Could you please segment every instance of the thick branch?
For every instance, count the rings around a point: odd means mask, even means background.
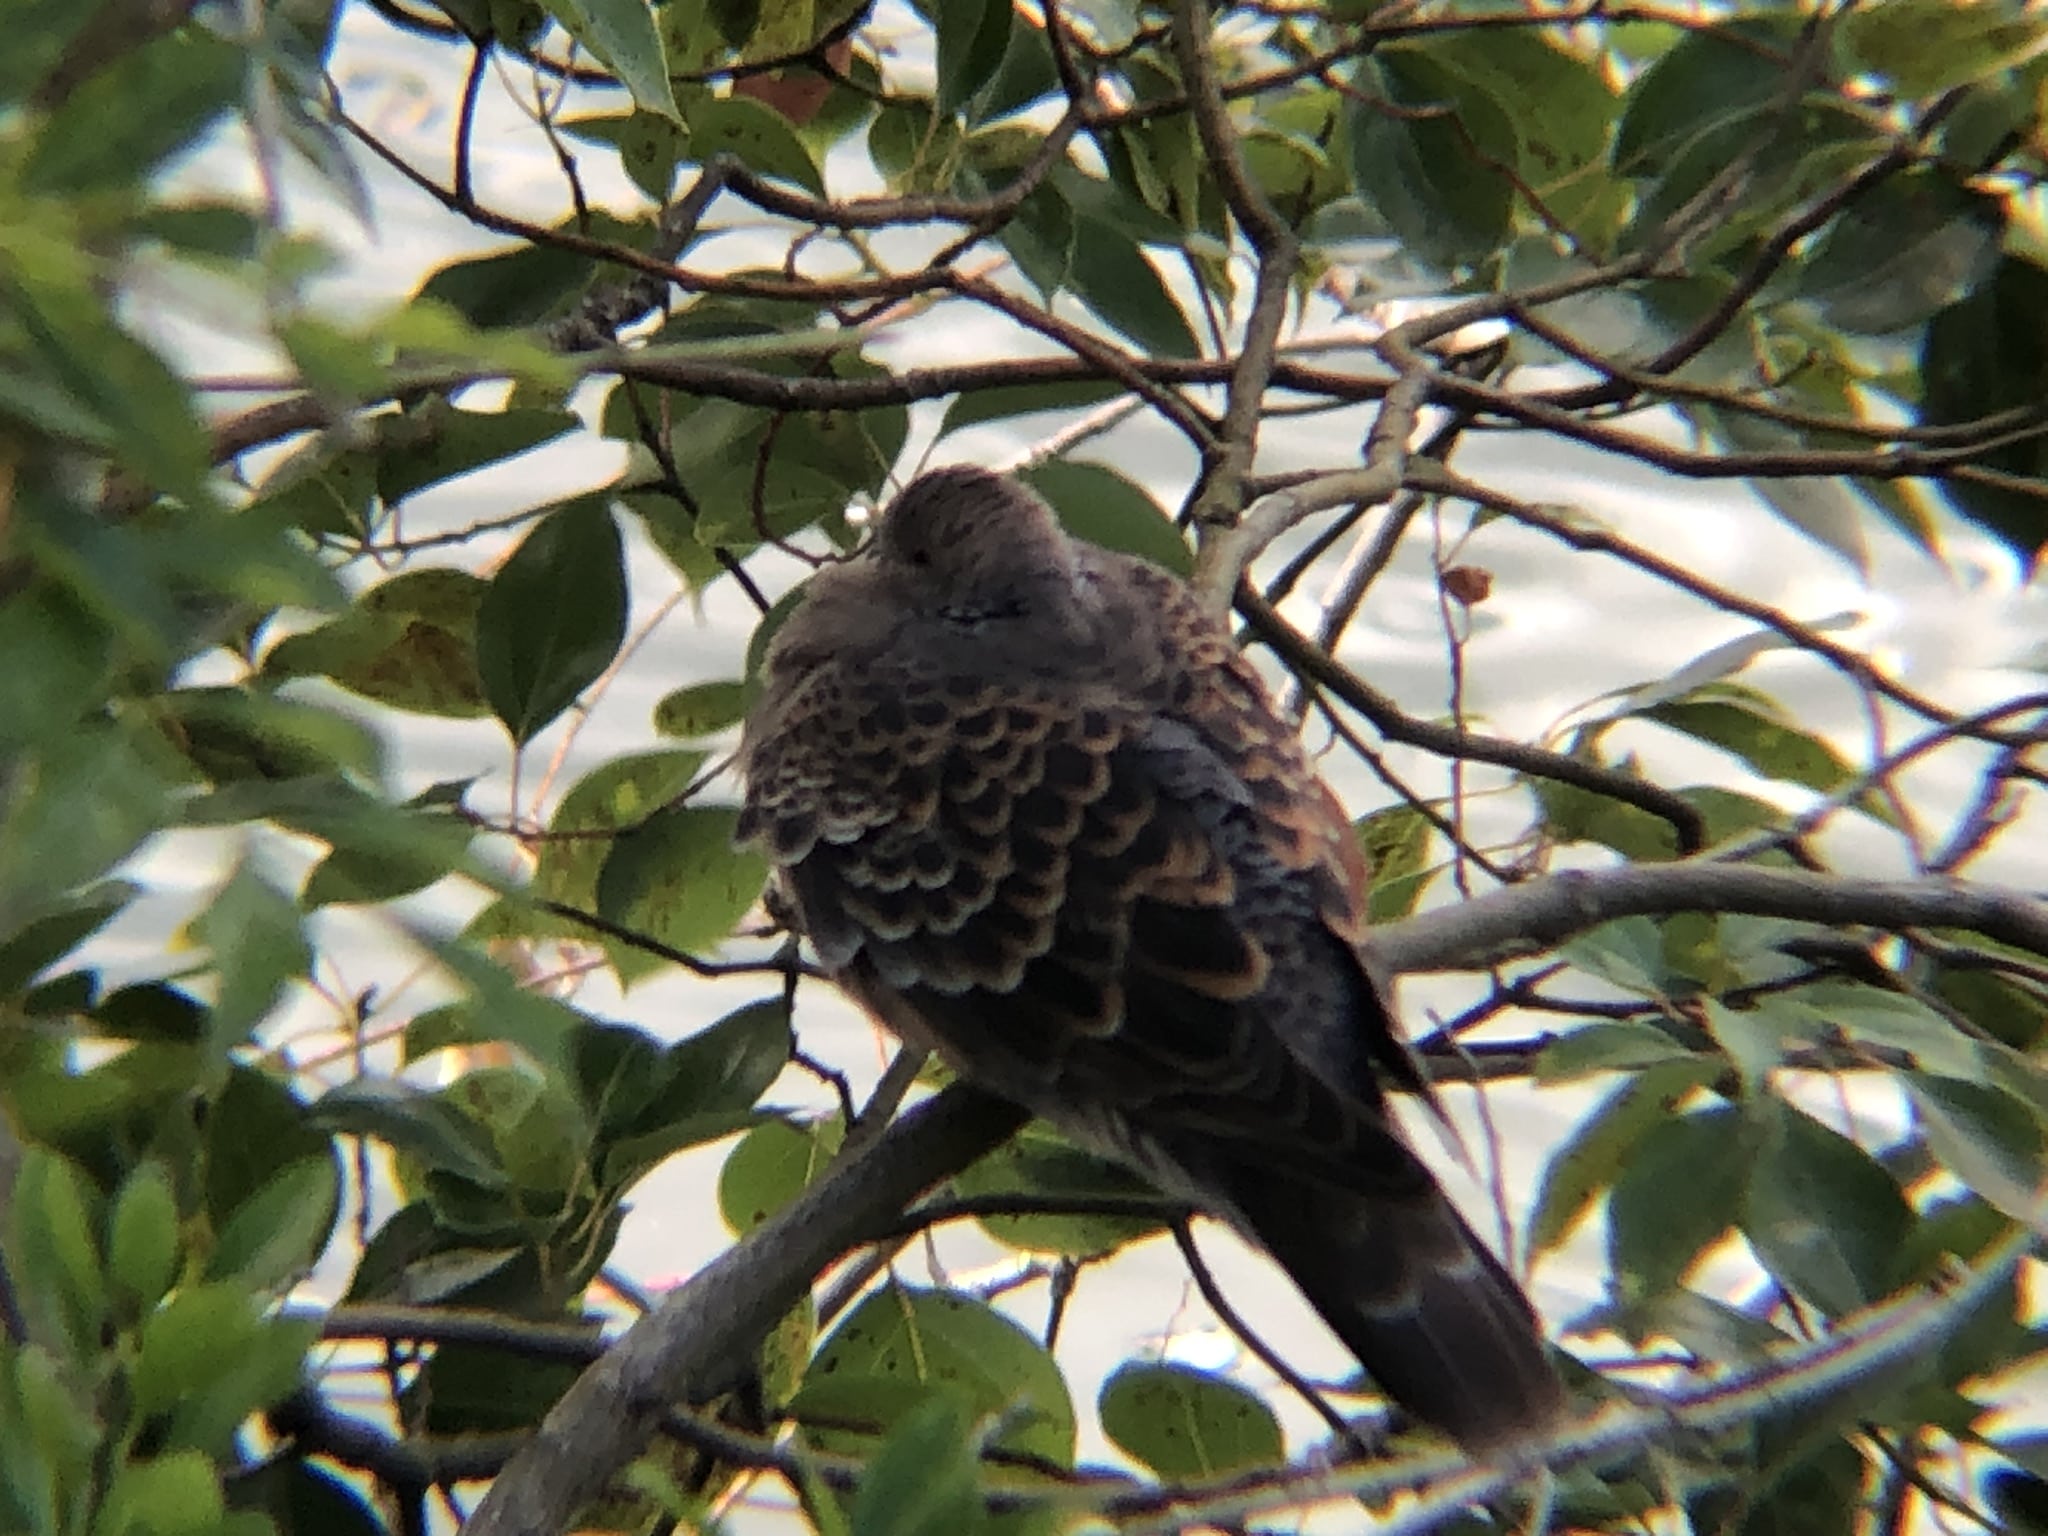
[[[1389,388],[1366,441],[1363,466],[1291,484],[1258,497],[1230,526],[1214,528],[1203,542],[1194,584],[1220,613],[1226,610],[1249,565],[1278,537],[1313,515],[1342,506],[1370,507],[1390,500],[1400,488],[1408,466],[1408,448],[1430,385],[1431,374],[1419,368],[1403,375]],[[1242,492],[1243,475],[1239,475],[1235,491]]]
[[[1929,927],[1962,929],[2048,956],[2048,903],[2022,891],[1937,878],[1884,880],[1690,861],[1562,872],[1379,928],[1374,939],[1381,958],[1396,973],[1475,968],[1543,950],[1603,923],[1630,916],[1659,916],[1682,912],[1742,913],[1836,926],[1858,925],[1888,930]]]
[[[914,1197],[999,1144],[1023,1124],[1024,1112],[970,1089],[955,1087],[907,1114],[861,1156],[843,1159],[798,1198],[668,1296],[582,1377],[550,1413],[533,1439],[508,1464],[464,1529],[467,1536],[554,1536],[642,1449],[674,1404],[709,1397],[743,1369],[764,1336],[839,1254],[887,1231]]]

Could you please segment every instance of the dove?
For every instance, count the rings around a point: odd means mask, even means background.
[[[1518,1283],[1462,1218],[1397,1127],[1385,1091],[1429,1092],[1394,1023],[1365,933],[1367,870],[1354,830],[1250,664],[1181,580],[1155,565],[1070,538],[1042,499],[1008,478],[962,466],[928,472],[901,491],[859,554],[819,570],[768,645],[738,759],[746,788],[738,836],[765,849],[779,896],[834,981],[911,1047],[936,1051],[954,1071],[1233,1227],[1273,1258],[1388,1398],[1481,1456],[1540,1440],[1565,1402],[1535,1314]]]

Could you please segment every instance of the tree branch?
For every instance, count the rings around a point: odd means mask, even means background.
[[[2019,1227],[1993,1246],[1958,1280],[1917,1290],[1871,1309],[1817,1341],[1775,1350],[1762,1366],[1744,1376],[1645,1407],[1615,1405],[1580,1420],[1514,1461],[1474,1466],[1450,1451],[1328,1469],[1293,1467],[1201,1487],[1154,1489],[1110,1499],[1103,1512],[1124,1536],[1168,1536],[1194,1525],[1232,1528],[1272,1509],[1340,1498],[1380,1499],[1427,1484],[1427,1491],[1395,1520],[1377,1527],[1378,1536],[1422,1536],[1451,1524],[1472,1507],[1499,1498],[1538,1466],[1561,1467],[1622,1456],[1679,1431],[1714,1433],[1772,1414],[1820,1406],[1832,1397],[1913,1371],[2004,1285],[2034,1244],[2034,1234]]]
[[[1411,717],[1296,630],[1248,585],[1240,585],[1235,604],[1259,638],[1269,644],[1289,666],[1366,716],[1387,739],[1421,747],[1444,756],[1493,763],[1529,775],[1567,783],[1635,806],[1671,824],[1681,852],[1696,852],[1705,845],[1705,824],[1696,808],[1677,795],[1654,784],[1593,763],[1499,737],[1486,736]]]
[[[1178,0],[1172,11],[1171,42],[1187,93],[1190,114],[1208,163],[1219,180],[1226,203],[1258,258],[1253,302],[1229,386],[1225,413],[1192,503],[1192,522],[1201,530],[1233,528],[1242,512],[1243,484],[1256,452],[1263,400],[1273,372],[1280,333],[1299,260],[1299,242],[1291,226],[1281,218],[1249,171],[1212,68],[1209,51],[1211,35],[1205,0]],[[1215,613],[1227,612],[1237,573],[1211,573],[1201,588]]]
[[[823,1269],[847,1249],[886,1232],[914,1197],[1001,1143],[1024,1123],[1025,1112],[971,1089],[956,1086],[909,1112],[862,1155],[842,1159],[786,1207],[667,1296],[576,1382],[530,1441],[507,1465],[464,1528],[465,1536],[555,1536],[645,1445],[675,1403],[700,1401],[723,1388]]]
[[[1381,959],[1396,973],[1478,968],[1547,949],[1579,933],[1618,918],[1692,912],[1738,913],[1839,926],[1859,925],[1894,931],[1917,927],[1957,928],[2048,956],[2048,902],[2021,891],[1938,878],[1885,880],[1694,861],[1561,872],[1376,929],[1373,942]]]

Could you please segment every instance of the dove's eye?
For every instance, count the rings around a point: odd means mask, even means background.
[[[910,563],[919,567],[929,567],[932,563],[932,557],[929,551],[923,548],[918,548],[910,553]]]

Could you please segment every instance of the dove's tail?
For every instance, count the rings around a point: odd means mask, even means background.
[[[1537,1439],[1555,1426],[1564,1407],[1563,1393],[1532,1308],[1515,1280],[1434,1185],[1396,1195],[1331,1186],[1308,1176],[1287,1176],[1266,1165],[1247,1174],[1234,1202],[1257,1238],[1391,1400],[1477,1454],[1494,1454]]]

